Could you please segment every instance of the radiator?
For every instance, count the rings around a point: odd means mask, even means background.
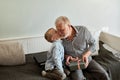
[[[3,42],[12,41],[16,41],[22,44],[25,54],[37,53],[38,52],[47,51],[50,47],[51,43],[47,42],[44,38],[43,36],[33,36],[31,37],[24,37],[12,38],[4,39],[0,39],[0,43]]]

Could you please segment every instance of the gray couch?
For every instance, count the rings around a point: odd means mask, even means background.
[[[40,65],[40,63],[45,61],[46,59],[46,52],[40,52],[42,53],[26,54],[24,59],[24,54],[22,55],[17,56],[18,58],[13,58],[11,58],[15,56],[12,56],[10,57],[13,61],[8,61],[11,59],[6,60],[6,58],[10,58],[9,57],[4,58],[2,56],[0,59],[3,58],[2,61],[0,64],[5,62],[7,63],[3,65],[0,65],[0,80],[50,80],[46,78],[43,78],[41,75],[41,71],[43,70],[44,66]],[[112,52],[104,48],[103,44],[105,43],[110,45],[114,47],[115,49],[120,50],[119,44],[120,38],[115,37],[111,35],[104,33],[102,33],[101,37],[100,35],[99,51],[97,56],[93,56],[93,59],[97,61],[108,73],[111,79],[112,80],[120,80],[120,73],[119,69],[120,65],[120,58],[118,58],[115,56],[114,56]],[[0,55],[4,55],[4,52],[2,52],[2,54],[0,50]],[[10,65],[10,64],[6,66],[9,62],[10,63],[13,65]],[[22,60],[20,59],[19,58],[21,56],[23,56],[23,57],[20,58],[22,58]],[[18,61],[17,60],[19,60],[19,64],[21,65],[18,65]],[[16,53],[21,53],[17,51]],[[36,59],[35,57],[37,57],[37,61]],[[2,46],[1,48],[3,48]],[[16,59],[14,60],[12,59]]]
[[[13,41],[9,41],[5,42],[0,42],[0,80],[49,80],[42,77],[41,76],[41,69],[42,69],[36,62],[34,58],[34,56],[42,57],[43,59],[39,61],[41,61],[46,58],[43,57],[47,57],[45,55],[46,52],[31,54],[27,54],[25,55],[22,45],[20,43]]]
[[[42,53],[27,54],[25,55],[26,61],[26,63],[21,65],[13,66],[0,66],[0,80],[48,80],[48,79],[41,77],[41,70],[42,68],[38,65],[40,64],[37,64],[34,58],[34,56],[40,56],[44,57],[44,53],[46,52],[42,52]]]

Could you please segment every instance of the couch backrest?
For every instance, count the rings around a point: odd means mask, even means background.
[[[120,37],[116,36],[106,32],[101,32],[99,38],[100,41],[102,41],[107,44],[114,49],[118,50],[119,52],[120,50]]]

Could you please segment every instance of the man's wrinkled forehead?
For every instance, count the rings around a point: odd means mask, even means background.
[[[56,24],[57,29],[64,29],[65,27],[65,23],[62,21],[58,22]]]
[[[56,26],[60,25],[65,24],[65,22],[61,20],[59,20],[56,22]]]
[[[65,28],[65,26],[56,26],[57,30],[64,30]]]

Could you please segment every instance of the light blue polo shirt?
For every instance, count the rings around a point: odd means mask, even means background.
[[[62,61],[63,63],[64,57],[64,48],[62,44],[62,41],[60,40],[56,40],[58,41],[53,42],[50,50],[48,51],[47,56],[47,60],[45,64],[45,70],[51,70],[55,68],[62,71],[63,73]]]

